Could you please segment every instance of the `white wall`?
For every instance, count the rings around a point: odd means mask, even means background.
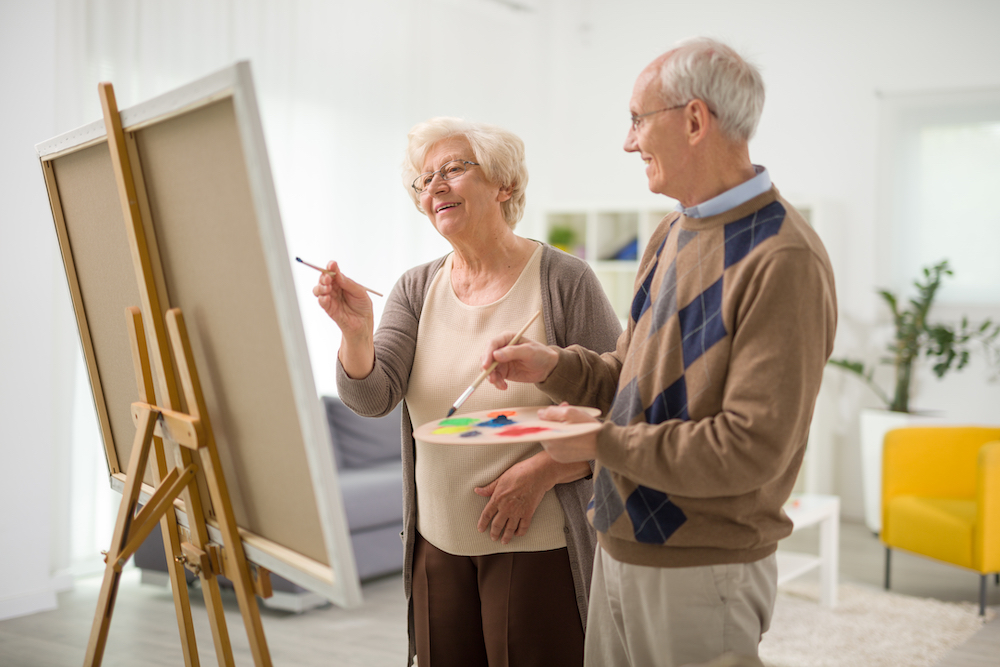
[[[793,201],[814,202],[823,207],[817,225],[834,263],[841,314],[836,353],[875,360],[879,349],[872,344],[873,325],[888,320],[874,287],[891,285],[888,229],[877,217],[878,197],[879,92],[893,92],[1000,87],[1000,42],[995,33],[1000,21],[1000,3],[983,0],[898,2],[847,0],[832,3],[781,1],[747,3],[724,0],[686,3],[622,0],[612,3],[564,1],[558,52],[552,54],[557,94],[549,114],[552,153],[537,181],[547,181],[543,192],[555,202],[648,201],[641,160],[620,150],[628,125],[628,102],[635,76],[652,59],[679,39],[703,33],[733,44],[761,67],[768,94],[759,131],[751,144],[751,159],[768,167],[775,185]],[[823,484],[841,495],[844,515],[861,517],[857,415],[859,407],[877,405],[866,388],[828,369],[825,404],[836,454]],[[919,408],[942,410],[948,420],[999,423],[1000,384],[987,382],[990,373],[979,363],[940,382],[925,370],[919,374],[913,403]],[[936,309],[940,317],[1000,316],[1000,305]]]
[[[73,374],[64,375],[64,368],[72,359],[72,323],[66,321],[66,298],[62,270],[41,173],[33,148],[35,141],[55,131],[55,1],[4,4],[0,26],[0,90],[5,91],[0,111],[0,271],[0,451],[0,607],[0,619],[56,606],[51,545],[61,539],[52,528],[57,518],[54,501],[63,493],[66,469],[58,458],[66,443],[65,420]]]
[[[769,95],[751,157],[767,166],[784,195],[823,206],[818,226],[834,262],[842,311],[838,354],[867,352],[872,329],[882,315],[872,289],[888,278],[885,227],[877,217],[878,92],[1000,86],[1000,42],[993,33],[1000,22],[1000,4],[986,0],[865,2],[807,3],[789,1],[670,3],[651,0],[536,0],[534,12],[515,12],[488,0],[384,0],[380,2],[148,2],[47,0],[33,3],[0,2],[0,80],[6,103],[0,106],[0,414],[5,426],[0,444],[0,617],[51,605],[52,574],[62,568],[64,466],[76,338],[34,144],[99,116],[95,83],[112,79],[121,106],[128,106],[244,57],[252,62],[290,252],[318,262],[336,257],[362,283],[385,292],[404,269],[447,248],[410,204],[397,178],[407,128],[432,115],[456,115],[505,125],[525,138],[531,174],[528,214],[519,231],[539,238],[541,210],[567,203],[647,204],[657,199],[647,191],[640,159],[622,151],[633,79],[650,60],[680,38],[701,33],[724,38],[761,65]],[[875,403],[861,386],[828,371],[827,416],[836,453],[825,476],[849,515],[861,516],[856,427],[857,408]],[[942,382],[920,376],[916,405],[945,409],[955,420],[994,421],[1000,386],[987,384],[981,366]],[[313,275],[296,273],[319,389],[331,392],[337,331],[308,300]],[[45,561],[51,543],[57,555]]]

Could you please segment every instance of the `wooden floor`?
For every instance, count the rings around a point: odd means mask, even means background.
[[[263,626],[275,666],[401,667],[406,661],[405,605],[398,575],[367,582],[363,588],[365,602],[361,608],[348,611],[330,606],[298,615],[262,608]],[[58,610],[0,622],[0,664],[4,667],[77,667],[81,666],[95,608],[100,579],[80,580],[73,591],[60,594]],[[140,583],[135,570],[126,573],[119,593],[103,664],[109,667],[183,665],[170,589]],[[954,601],[978,602],[978,575],[903,553],[894,553],[893,590],[898,593]],[[841,531],[841,580],[873,586],[882,586],[883,550],[875,537],[861,524],[844,522]],[[996,619],[939,663],[938,667],[995,667],[1000,664],[1000,619]],[[253,665],[235,596],[227,592],[227,619],[237,665]],[[202,665],[217,665],[204,607],[199,591],[191,590]],[[815,550],[819,534],[806,528],[788,539],[782,546],[799,551]],[[988,604],[1000,609],[1000,588],[990,581]]]

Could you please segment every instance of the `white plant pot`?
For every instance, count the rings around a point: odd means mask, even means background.
[[[891,430],[927,421],[931,417],[926,414],[919,414],[894,412],[883,409],[863,409],[860,414],[860,440],[865,523],[875,534],[881,531],[881,511],[883,444],[886,433]]]

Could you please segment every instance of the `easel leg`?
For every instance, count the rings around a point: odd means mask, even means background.
[[[185,569],[179,559],[183,553],[176,517],[171,509],[160,519],[164,538],[164,546],[175,604],[181,642],[187,667],[198,667],[199,661],[187,587]],[[217,578],[213,573],[200,570],[199,575],[219,664],[228,667],[234,665],[230,641],[224,615],[224,607]],[[129,332],[138,392],[141,400],[148,403],[154,399],[152,375],[141,312],[138,308],[129,307],[126,318]],[[187,513],[192,545],[202,550],[210,542],[205,522],[205,514],[198,483],[186,487],[182,494],[186,514]],[[155,438],[155,463],[152,474],[158,485],[166,477],[168,469],[164,444],[159,438]],[[193,454],[184,447],[178,445],[175,464],[183,471],[193,463]]]
[[[166,316],[166,322],[189,412],[202,420],[209,440],[207,446],[199,450],[200,463],[209,487],[209,491],[225,547],[226,573],[234,585],[255,665],[259,667],[270,667],[271,663],[248,563],[246,559],[214,440],[184,318],[179,309],[171,309]]]
[[[146,412],[143,416],[136,434],[130,459],[127,479],[112,539],[111,547],[107,555],[107,564],[100,594],[98,600],[98,612],[95,616],[84,664],[88,667],[96,667],[101,664],[109,630],[123,563],[119,561],[119,554],[127,539],[129,526],[138,500],[142,474],[145,469],[152,441],[155,424],[155,416],[150,412]]]
[[[167,568],[170,579],[179,631],[180,640],[185,661],[185,667],[199,667],[200,663],[198,658],[196,641],[184,566],[175,559],[181,554],[177,519],[172,509],[164,515],[160,522],[167,564]]]
[[[171,508],[164,515],[160,521],[167,566],[173,594],[181,644],[186,667],[196,667],[200,666],[184,566],[176,559],[181,555],[180,538],[176,516]],[[154,387],[141,312],[137,307],[126,308],[126,321],[129,334],[138,391],[141,402],[151,403],[155,401]],[[154,459],[152,467],[154,481],[158,487],[168,473],[168,469],[164,444],[160,438],[154,437],[153,447]]]

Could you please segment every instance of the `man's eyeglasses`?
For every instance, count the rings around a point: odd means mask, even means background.
[[[656,110],[641,114],[631,113],[631,122],[633,131],[637,131],[642,123],[642,119],[648,116],[662,112],[674,110],[686,107],[690,103],[691,99],[687,102],[681,104]],[[716,116],[716,113],[710,108],[708,109],[712,116]]]
[[[422,174],[415,178],[411,186],[417,194],[423,193],[431,184],[435,175],[440,175],[442,180],[451,180],[460,176],[467,171],[468,166],[479,166],[479,163],[472,162],[467,160],[453,160],[444,164],[439,170]]]

